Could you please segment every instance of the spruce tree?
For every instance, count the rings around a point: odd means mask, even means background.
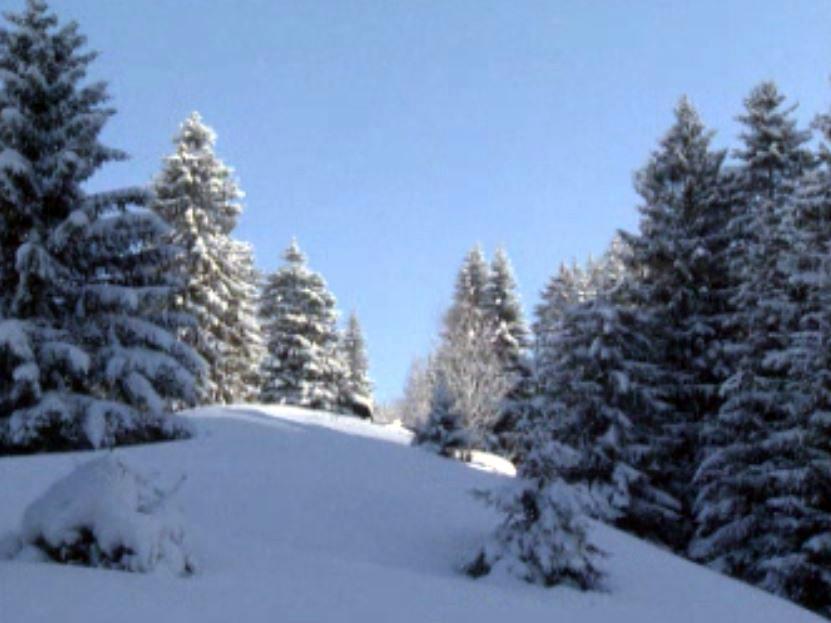
[[[799,395],[790,378],[795,371],[793,358],[787,355],[801,317],[787,260],[800,241],[795,229],[795,190],[800,179],[813,168],[811,153],[805,147],[810,134],[796,128],[792,107],[784,107],[784,98],[772,83],[764,83],[753,90],[745,102],[746,112],[738,119],[744,124],[743,147],[735,153],[741,164],[734,177],[730,231],[733,239],[730,270],[737,287],[732,300],[734,311],[732,352],[737,353],[732,374],[722,386],[724,401],[714,421],[703,432],[708,449],[697,473],[696,534],[689,551],[693,557],[717,568],[779,593],[802,590],[797,586],[818,586],[825,571],[810,579],[802,574],[811,568],[801,557],[823,541],[809,538],[811,522],[822,521],[809,500],[821,500],[825,484],[811,491],[811,482],[822,483],[825,459],[806,445],[807,423],[802,416],[805,396]]]
[[[504,514],[504,519],[493,535],[465,570],[473,577],[485,576],[498,566],[522,580],[549,587],[564,584],[584,590],[602,589],[603,574],[599,562],[603,553],[589,541],[584,517],[579,502],[574,499],[573,490],[561,480],[527,479],[522,478],[499,491],[480,493],[485,502]]]
[[[183,284],[179,294],[178,308],[196,318],[196,324],[182,332],[183,339],[197,350],[208,364],[208,372],[201,385],[201,401],[226,403],[253,399],[257,389],[257,372],[262,354],[262,341],[256,317],[256,278],[250,248],[230,237],[241,211],[242,193],[233,178],[233,173],[214,153],[215,133],[203,123],[198,113],[193,113],[183,124],[174,140],[175,152],[166,158],[161,172],[154,183],[155,199],[152,208],[173,227],[171,242],[184,249],[184,256],[179,264],[179,271]]]
[[[691,104],[683,97],[675,111],[675,122],[636,179],[636,187],[642,198],[640,230],[638,235],[623,234],[629,249],[628,262],[630,294],[635,304],[653,323],[644,327],[645,337],[655,346],[653,363],[665,372],[666,386],[658,389],[673,408],[649,432],[660,468],[656,473],[663,476],[661,485],[689,509],[693,495],[690,485],[699,455],[699,427],[718,407],[718,386],[728,373],[721,342],[721,327],[727,307],[728,285],[724,269],[727,245],[725,234],[728,213],[721,191],[721,167],[725,153],[710,150],[711,133],[706,130]],[[685,536],[673,546],[685,547]]]
[[[531,367],[528,355],[529,337],[518,295],[513,270],[506,252],[498,248],[491,263],[487,288],[485,315],[494,331],[492,348],[501,365],[509,387],[499,408],[499,413],[491,431],[494,437],[493,450],[514,459],[517,452],[516,434],[517,424],[522,415],[525,404],[533,393],[531,377]]]
[[[322,277],[309,269],[296,241],[292,242],[283,255],[286,264],[267,277],[261,298],[260,313],[266,340],[266,354],[262,368],[263,385],[260,399],[266,403],[288,404],[336,412],[340,407],[340,391],[346,373],[338,347],[336,302]]]
[[[12,27],[0,30],[0,320],[0,445],[7,451],[32,451],[109,445],[184,434],[164,415],[177,403],[192,401],[194,376],[199,372],[199,359],[169,334],[185,319],[166,312],[172,287],[166,272],[176,253],[159,238],[166,225],[138,206],[146,199],[142,190],[126,190],[88,195],[82,185],[106,163],[126,158],[123,153],[100,144],[98,136],[113,110],[107,107],[106,83],[84,84],[87,70],[96,54],[83,51],[85,39],[74,22],[61,26],[42,0],[29,0],[22,13],[5,15]]]
[[[831,268],[828,253],[831,248],[831,153],[828,148],[831,138],[831,115],[820,115],[814,124],[823,136],[817,166],[808,171],[799,182],[791,209],[785,212],[785,227],[793,239],[784,250],[781,266],[788,278],[789,302],[797,307],[798,315],[786,338],[785,348],[780,355],[787,370],[786,393],[791,400],[792,435],[797,438],[802,451],[787,460],[787,455],[782,457],[782,491],[766,504],[774,507],[781,523],[787,522],[788,530],[779,530],[778,549],[762,564],[765,574],[760,585],[774,593],[798,602],[831,618],[831,497],[831,375]],[[790,534],[790,542],[781,538]]]
[[[677,532],[682,506],[666,489],[657,467],[661,456],[649,433],[659,427],[670,411],[662,391],[667,379],[661,368],[654,363],[654,346],[645,330],[652,323],[652,318],[626,301],[624,297],[626,284],[619,284],[613,289],[596,294],[595,298],[567,307],[551,338],[549,356],[536,370],[537,395],[525,421],[520,423],[524,447],[529,449],[522,463],[524,474],[551,481],[556,475],[573,486],[584,509],[592,516],[659,541],[677,543],[683,537]]]
[[[563,263],[555,274],[551,277],[540,295],[541,301],[535,308],[535,320],[532,326],[534,349],[534,361],[539,362],[545,362],[551,353],[550,341],[556,334],[560,320],[567,309],[571,306],[584,301],[592,296],[584,271],[575,263],[570,267]]]
[[[368,374],[368,361],[363,334],[356,314],[354,312],[349,315],[347,325],[341,337],[341,352],[346,368],[341,402],[346,411],[350,411],[361,417],[371,418],[373,413],[372,384]]]
[[[458,407],[458,401],[444,372],[440,369],[437,373],[433,384],[429,406],[429,413],[427,419],[416,431],[413,441],[413,445],[424,445],[445,456],[454,456],[458,458],[465,458],[465,451],[471,447],[472,441],[471,436],[466,426],[463,413]]]
[[[490,266],[484,301],[484,313],[495,328],[494,349],[498,358],[502,361],[507,373],[514,373],[520,365],[528,345],[528,332],[517,293],[517,286],[512,267],[506,252],[502,249],[497,249]]]
[[[466,317],[472,312],[484,315],[488,306],[490,270],[481,248],[478,244],[468,252],[458,272],[455,284],[452,304],[445,317],[445,334],[453,333],[457,324],[467,322]]]

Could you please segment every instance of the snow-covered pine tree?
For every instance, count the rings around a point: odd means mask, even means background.
[[[0,313],[0,447],[9,452],[35,451],[116,444],[182,434],[163,416],[172,401],[190,399],[198,358],[165,331],[182,319],[163,312],[171,289],[163,272],[174,252],[158,239],[165,225],[149,213],[125,206],[145,200],[143,191],[133,190],[87,195],[81,186],[103,165],[126,155],[99,143],[98,136],[113,111],[106,107],[106,83],[84,84],[86,69],[96,55],[82,51],[85,41],[74,22],[62,27],[42,0],[28,0],[22,13],[5,15],[12,27],[0,31]]]
[[[556,335],[559,323],[565,311],[571,306],[584,301],[593,296],[589,289],[589,284],[581,267],[575,263],[570,267],[563,263],[555,274],[551,277],[540,295],[541,301],[534,310],[535,320],[532,325],[535,362],[544,362],[549,355],[549,344],[552,337]]]
[[[479,497],[506,516],[495,533],[466,568],[467,573],[475,578],[487,575],[495,568],[502,567],[509,573],[528,582],[550,587],[560,584],[570,585],[583,590],[602,589],[603,573],[598,562],[603,553],[589,541],[583,513],[572,489],[560,479],[551,480],[520,478],[498,491],[480,492]]]
[[[78,215],[63,233],[81,249],[73,263],[81,278],[72,324],[78,332],[89,355],[88,390],[98,400],[89,403],[83,428],[88,440],[96,447],[182,436],[185,432],[177,429],[165,414],[176,408],[196,404],[197,381],[205,371],[204,362],[193,349],[176,338],[177,332],[192,323],[192,317],[174,310],[179,283],[175,267],[182,251],[166,241],[171,229],[158,215],[140,206],[128,206],[129,194],[109,197],[98,197],[95,206],[87,212],[88,223]]]
[[[432,386],[432,390],[429,405],[429,413],[427,419],[416,431],[413,441],[413,445],[425,445],[444,456],[453,456],[464,459],[466,450],[470,449],[472,442],[471,436],[464,421],[464,415],[458,407],[458,401],[443,370],[439,368]]]
[[[346,372],[338,347],[336,302],[322,277],[309,269],[296,241],[292,242],[283,255],[286,264],[267,277],[261,298],[260,313],[266,340],[266,354],[262,368],[263,385],[261,395],[262,402],[294,405],[330,411],[338,411],[340,390]]]
[[[171,241],[184,249],[184,256],[178,265],[183,284],[177,307],[196,318],[196,324],[183,332],[181,337],[198,351],[208,364],[208,372],[200,387],[201,401],[227,403],[252,399],[257,393],[257,371],[262,353],[262,341],[256,315],[257,276],[253,268],[250,248],[230,237],[242,209],[240,201],[243,195],[233,177],[233,172],[214,153],[216,134],[203,123],[198,113],[193,113],[182,125],[174,140],[175,152],[164,160],[163,168],[154,183],[155,198],[152,208],[173,227]]]
[[[345,411],[351,412],[360,417],[367,418],[373,418],[373,386],[368,374],[368,360],[364,338],[357,316],[354,312],[349,315],[346,327],[342,334],[340,347],[346,370],[342,392],[341,403]]]
[[[228,349],[222,367],[224,377],[231,385],[230,391],[225,390],[228,398],[236,402],[243,401],[253,401],[258,399],[261,385],[260,368],[265,352],[264,340],[258,316],[258,306],[260,275],[254,265],[253,248],[249,243],[229,238],[227,242],[227,256],[235,273],[234,294],[229,303],[226,316],[231,329],[227,334]]]
[[[488,304],[489,267],[481,247],[477,244],[467,254],[458,273],[455,284],[452,304],[445,317],[445,334],[453,333],[458,322],[466,323],[468,314],[473,310],[485,315]]]
[[[798,184],[792,209],[785,212],[785,230],[794,234],[791,242],[784,250],[780,268],[788,277],[789,302],[798,308],[798,317],[788,333],[785,350],[780,353],[788,370],[786,394],[792,399],[791,412],[794,424],[793,435],[797,436],[802,449],[801,455],[792,456],[788,462],[799,461],[795,464],[779,463],[785,467],[783,475],[790,483],[775,499],[775,510],[789,525],[790,542],[786,550],[782,542],[783,530],[779,535],[779,550],[763,563],[766,574],[760,585],[774,593],[790,599],[831,618],[831,490],[831,380],[831,264],[828,259],[831,248],[831,129],[831,114],[818,116],[814,124],[822,136],[817,167],[808,171]]]
[[[494,350],[508,373],[514,373],[521,364],[528,345],[528,331],[517,292],[517,286],[512,266],[505,250],[500,248],[496,252],[490,266],[484,301],[484,310],[486,316],[494,326]]]
[[[661,391],[667,381],[661,369],[654,364],[654,346],[645,330],[653,320],[625,299],[626,283],[622,284],[566,309],[549,344],[549,357],[538,365],[536,372],[537,395],[525,421],[521,422],[522,446],[530,449],[522,463],[523,471],[530,477],[552,480],[556,475],[573,486],[585,510],[592,516],[662,542],[677,542],[681,504],[663,488],[657,466],[659,457],[649,433],[662,423],[670,409]]]
[[[574,261],[571,266],[562,263],[556,273],[551,277],[540,295],[541,301],[534,309],[535,319],[532,325],[533,342],[530,364],[530,377],[523,386],[519,387],[519,395],[512,407],[513,432],[507,439],[508,444],[505,453],[515,464],[522,463],[530,449],[526,432],[522,428],[527,428],[533,418],[540,413],[540,388],[536,372],[554,363],[557,357],[557,338],[562,318],[567,309],[593,296],[593,287],[585,270]]]
[[[706,130],[687,98],[682,98],[675,110],[675,121],[636,178],[636,187],[642,198],[640,230],[638,234],[622,234],[630,250],[627,258],[632,279],[628,281],[634,303],[654,321],[643,336],[657,346],[655,364],[665,371],[668,385],[660,390],[673,407],[668,413],[669,417],[650,432],[663,480],[661,486],[685,504],[684,516],[689,518],[693,494],[690,485],[696,467],[699,450],[698,436],[700,423],[718,408],[718,386],[729,373],[722,353],[720,329],[727,306],[728,284],[725,269],[727,243],[725,228],[729,214],[721,192],[720,172],[725,153],[710,150],[711,133]],[[671,545],[684,548],[687,542],[676,542]]]
[[[499,413],[491,431],[494,438],[492,450],[513,458],[516,453],[516,427],[525,406],[533,392],[530,361],[528,355],[529,337],[518,295],[512,266],[506,252],[500,248],[496,252],[490,266],[486,301],[485,314],[494,331],[492,348],[502,367],[509,388],[506,393],[499,408]]]
[[[735,153],[742,164],[736,173],[729,230],[733,240],[730,269],[737,286],[732,302],[735,313],[731,350],[737,354],[733,372],[721,388],[724,400],[716,418],[702,433],[709,447],[696,475],[696,533],[689,550],[693,558],[776,592],[801,591],[791,583],[806,584],[828,577],[828,567],[809,581],[802,574],[807,568],[798,557],[828,538],[799,542],[816,515],[801,522],[812,513],[808,499],[819,500],[828,483],[821,477],[824,460],[806,446],[807,423],[802,415],[803,397],[793,393],[793,360],[786,354],[802,313],[793,298],[792,276],[787,269],[790,250],[800,243],[794,224],[794,194],[800,178],[813,168],[811,153],[805,148],[810,134],[797,128],[792,107],[784,107],[784,98],[772,83],[762,83],[745,99],[745,114],[738,118],[744,124],[743,148]],[[802,489],[813,479],[827,483],[813,492]]]

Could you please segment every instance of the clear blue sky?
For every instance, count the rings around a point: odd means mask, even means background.
[[[637,227],[637,200],[630,181],[670,122],[672,108],[680,95],[687,92],[722,145],[733,144],[742,99],[757,81],[774,78],[787,95],[799,101],[802,121],[831,106],[831,2],[822,1],[486,1],[349,1],[280,2],[272,0],[51,0],[55,11],[78,20],[100,55],[93,76],[108,79],[118,113],[104,132],[109,143],[131,152],[132,161],[112,166],[94,181],[96,186],[144,183],[154,175],[180,122],[194,109],[219,133],[218,154],[235,169],[248,198],[236,236],[254,243],[259,267],[274,270],[290,237],[296,235],[314,267],[324,274],[344,311],[357,310],[368,340],[372,371],[381,399],[393,398],[399,391],[411,357],[428,352],[465,250],[480,241],[490,255],[497,245],[505,245],[514,262],[527,312],[531,310],[544,283],[561,261],[601,252],[615,229]],[[20,7],[23,0],[2,0],[3,7]]]

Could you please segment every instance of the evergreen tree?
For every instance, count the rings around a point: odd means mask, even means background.
[[[362,331],[356,314],[352,312],[349,317],[346,328],[341,337],[341,350],[346,368],[344,383],[342,402],[345,409],[363,417],[372,417],[373,410],[372,383],[368,375],[368,362],[365,344]]]
[[[208,372],[201,387],[202,401],[225,403],[253,399],[257,386],[257,371],[262,353],[262,341],[256,317],[256,277],[249,247],[230,238],[242,209],[240,202],[242,194],[233,178],[232,172],[214,153],[215,133],[202,122],[198,113],[193,113],[181,126],[179,134],[174,138],[175,152],[165,159],[163,168],[154,185],[155,193],[154,210],[173,226],[172,242],[184,249],[185,254],[178,266],[183,284],[178,307],[196,319],[195,325],[183,331],[183,339],[195,348],[208,364]]]
[[[561,263],[558,271],[550,279],[540,296],[541,302],[535,309],[535,321],[532,326],[534,337],[534,361],[543,364],[553,354],[551,350],[551,340],[556,336],[562,316],[569,307],[586,300],[591,297],[587,281],[581,268],[575,264],[571,267]]]
[[[488,283],[485,314],[493,328],[494,333],[492,349],[500,362],[509,387],[499,408],[499,413],[491,431],[495,437],[493,450],[512,458],[516,453],[516,428],[525,404],[533,392],[530,364],[528,357],[528,331],[516,291],[517,287],[512,268],[506,252],[502,249],[498,249],[491,264]]]
[[[422,426],[418,428],[413,439],[413,445],[427,445],[443,456],[456,456],[464,459],[464,452],[471,447],[472,440],[464,422],[464,415],[458,407],[458,402],[443,371],[439,370],[432,388],[428,417]]]
[[[511,264],[506,252],[502,249],[498,249],[490,266],[484,301],[485,314],[494,327],[494,347],[497,357],[503,362],[503,366],[507,373],[515,373],[520,365],[528,345],[528,332],[517,293],[517,286]]]
[[[797,187],[793,208],[785,212],[785,230],[792,235],[792,242],[784,250],[781,267],[788,277],[789,302],[798,308],[798,317],[788,333],[781,357],[787,369],[786,393],[791,401],[792,435],[797,439],[802,451],[787,457],[795,449],[792,442],[780,459],[782,486],[773,500],[765,502],[778,516],[777,522],[789,524],[778,531],[777,548],[761,566],[765,573],[760,586],[774,593],[798,602],[831,618],[831,498],[831,350],[831,265],[828,260],[831,247],[831,153],[828,148],[831,137],[831,115],[821,115],[815,123],[823,138],[817,166],[808,171]]]
[[[235,274],[233,296],[229,303],[226,316],[230,329],[227,333],[227,342],[228,346],[221,368],[221,373],[225,383],[230,383],[232,387],[226,387],[225,394],[228,401],[253,401],[258,399],[261,385],[260,366],[265,353],[264,341],[258,317],[258,305],[260,276],[254,265],[253,250],[250,244],[229,238],[227,242],[229,263]]]
[[[654,364],[654,347],[645,330],[652,318],[622,300],[625,283],[615,289],[599,293],[592,299],[567,307],[550,342],[550,357],[537,368],[538,394],[525,420],[519,425],[523,435],[523,446],[530,449],[522,464],[523,472],[530,477],[551,480],[561,478],[574,487],[584,509],[595,517],[663,542],[677,542],[682,538],[678,533],[681,505],[664,487],[657,466],[661,457],[648,433],[661,425],[670,409],[660,389],[667,381],[661,368]]]
[[[689,507],[692,496],[689,484],[695,471],[699,449],[698,434],[700,425],[718,406],[718,386],[728,373],[722,350],[720,329],[726,309],[728,285],[723,268],[727,244],[725,229],[728,213],[720,191],[720,171],[724,153],[710,150],[711,133],[707,132],[691,104],[684,97],[675,110],[675,122],[636,179],[637,189],[642,198],[640,231],[638,235],[623,234],[629,249],[630,293],[636,306],[645,311],[653,324],[644,327],[645,337],[656,346],[653,363],[665,371],[666,386],[658,389],[673,407],[663,421],[657,421],[650,435],[663,478],[662,487]],[[673,545],[684,547],[683,540]]]
[[[820,586],[828,568],[818,574],[808,561],[812,548],[822,549],[823,538],[811,538],[811,531],[824,521],[814,504],[822,499],[827,483],[811,489],[813,483],[825,483],[826,458],[806,445],[805,397],[797,394],[790,376],[798,371],[788,354],[802,315],[794,297],[794,286],[787,259],[801,243],[795,230],[794,195],[798,181],[813,168],[811,154],[805,147],[810,134],[796,128],[792,107],[784,107],[784,98],[772,83],[765,83],[753,90],[745,102],[743,148],[735,153],[741,162],[732,195],[733,211],[729,229],[733,239],[731,272],[737,285],[732,301],[735,312],[732,350],[736,355],[733,372],[722,387],[723,403],[714,421],[704,431],[708,449],[697,474],[696,533],[689,551],[694,558],[776,592],[797,594],[807,586]],[[822,430],[822,414],[813,422]],[[813,561],[827,559],[827,549]]]
[[[468,574],[474,577],[486,575],[497,567],[503,567],[509,573],[525,581],[550,587],[561,584],[571,585],[582,590],[599,589],[604,575],[599,566],[600,551],[589,541],[580,505],[574,498],[571,488],[560,480],[552,481],[520,479],[496,493],[487,492],[479,496],[506,516],[496,532],[466,569]]]
[[[337,315],[334,297],[328,290],[322,277],[309,269],[296,241],[292,242],[283,255],[286,264],[268,277],[263,290],[260,311],[266,342],[267,353],[262,368],[263,386],[260,397],[263,402],[294,405],[335,412],[339,407],[339,396],[345,374],[344,366],[338,350]]]
[[[468,252],[458,273],[454,289],[453,302],[445,317],[445,334],[451,334],[455,329],[457,324],[467,322],[466,317],[473,311],[479,314],[485,314],[488,306],[490,273],[488,264],[480,246],[477,245]]]
[[[184,319],[164,312],[172,290],[165,272],[176,252],[160,240],[165,224],[148,212],[128,205],[144,202],[144,193],[136,189],[88,195],[81,187],[104,163],[125,158],[123,153],[100,144],[98,136],[113,111],[104,105],[108,98],[105,83],[84,84],[87,68],[96,55],[82,51],[85,41],[74,22],[62,27],[42,0],[29,0],[23,13],[5,15],[12,28],[0,30],[0,328],[0,445],[7,451],[32,451],[108,445],[184,434],[164,415],[174,403],[191,400],[200,361],[190,350],[178,344],[170,334]]]

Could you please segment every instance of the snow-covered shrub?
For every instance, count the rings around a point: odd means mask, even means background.
[[[543,481],[518,480],[503,490],[496,492],[478,492],[479,496],[506,516],[490,541],[486,544],[466,570],[473,577],[483,576],[498,568],[531,583],[552,586],[563,583],[585,590],[599,588],[603,576],[596,562],[602,553],[589,542],[579,503],[568,485],[559,479],[548,484]]]
[[[176,487],[162,489],[117,458],[110,455],[86,463],[55,483],[26,509],[17,543],[5,538],[0,553],[18,559],[41,559],[62,563],[146,573],[162,567],[177,575],[189,575],[195,572],[196,567],[181,516],[167,504]]]

